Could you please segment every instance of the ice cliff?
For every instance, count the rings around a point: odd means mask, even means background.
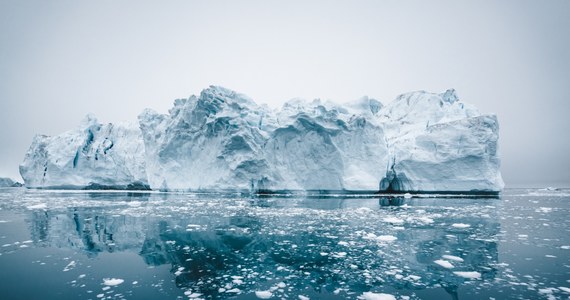
[[[421,91],[402,95],[384,107],[378,100],[365,97],[353,102],[341,105],[326,101],[290,100],[279,111],[258,105],[248,97],[225,88],[212,86],[197,96],[176,100],[168,114],[160,114],[148,109],[139,115],[139,126],[127,125],[100,124],[92,117],[87,117],[79,128],[54,137],[36,136],[20,168],[27,187],[148,187],[158,190],[245,190],[249,191],[288,190],[425,192],[463,192],[474,191],[497,192],[503,188],[497,151],[498,137],[498,124],[496,116],[480,114],[476,108],[459,101],[454,89],[438,95]]]
[[[35,136],[23,162],[20,166],[20,173],[25,182],[26,187],[33,188],[96,188],[140,189],[148,188],[147,178],[145,170],[144,147],[142,143],[142,137],[138,126],[130,124],[100,124],[95,117],[87,115],[78,128],[52,137],[41,135]]]

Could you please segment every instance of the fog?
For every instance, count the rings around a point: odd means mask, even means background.
[[[103,122],[136,121],[136,116],[147,107],[166,113],[175,98],[185,98],[211,85],[220,85],[248,95],[257,102],[277,107],[291,98],[318,98],[344,102],[368,95],[387,103],[402,93],[417,90],[441,92],[454,87],[463,101],[474,104],[483,112],[497,114],[501,125],[500,148],[503,176],[508,187],[531,186],[570,186],[570,117],[570,1],[310,1],[171,1],[167,3],[134,1],[0,1],[0,175],[20,180],[18,168],[35,134],[57,134],[76,127],[86,113],[93,113]]]

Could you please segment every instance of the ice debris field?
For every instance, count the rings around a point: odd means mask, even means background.
[[[505,190],[502,199],[416,198],[346,198],[341,196],[322,198],[285,197],[251,198],[233,194],[202,194],[188,193],[52,191],[5,188],[0,190],[0,268],[11,271],[0,273],[0,293],[10,299],[56,298],[62,299],[403,299],[567,299],[570,295],[570,243],[569,236],[570,190]]]

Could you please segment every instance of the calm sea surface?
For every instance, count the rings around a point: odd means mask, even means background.
[[[303,197],[253,198],[236,195],[156,193],[42,191],[4,187],[0,192],[0,299],[9,299],[352,299],[569,299],[570,288],[570,190],[511,189],[505,191],[500,199],[345,197]]]

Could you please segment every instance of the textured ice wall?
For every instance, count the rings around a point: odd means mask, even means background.
[[[498,146],[498,123],[495,115],[481,115],[476,108],[459,101],[454,89],[438,94],[420,91],[402,95],[385,107],[377,100],[364,97],[351,103],[340,105],[326,101],[292,99],[279,110],[258,105],[248,97],[225,88],[212,86],[197,96],[176,100],[168,114],[160,114],[148,109],[139,115],[139,128],[129,125],[98,124],[94,118],[88,117],[78,129],[54,137],[36,136],[21,166],[21,173],[28,187],[145,186],[158,190],[236,190],[259,191],[269,190],[400,191],[456,192],[477,191],[497,192],[504,188],[499,169]]]
[[[78,128],[53,137],[42,135],[35,136],[23,162],[20,166],[20,172],[27,187],[34,188],[120,188],[124,189],[133,188],[138,189],[148,187],[147,178],[145,169],[144,148],[140,131],[137,125],[129,124],[99,124],[94,116],[87,115]]]

